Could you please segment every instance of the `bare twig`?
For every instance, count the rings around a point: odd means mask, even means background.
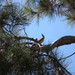
[[[75,53],[75,52],[70,55],[63,58],[59,59],[59,61],[63,59],[66,59],[74,55]]]

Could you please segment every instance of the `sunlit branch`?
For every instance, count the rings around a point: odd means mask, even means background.
[[[51,50],[52,50],[56,47],[62,46],[63,45],[67,45],[73,43],[75,43],[75,36],[64,36],[60,38],[53,42],[50,46]]]

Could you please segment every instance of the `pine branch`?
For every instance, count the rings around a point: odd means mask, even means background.
[[[37,56],[47,56],[51,59],[52,58],[56,63],[57,61],[57,63],[59,66],[61,68],[65,71],[70,75],[73,75],[68,71],[67,70],[67,69],[62,66],[57,58],[54,57],[46,54],[40,54]]]

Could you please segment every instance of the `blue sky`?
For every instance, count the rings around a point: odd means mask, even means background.
[[[52,19],[52,20],[46,17],[42,18],[41,18],[38,25],[37,20],[32,21],[30,25],[31,26],[26,27],[26,32],[27,32],[29,37],[37,38],[40,39],[41,38],[41,34],[44,34],[45,38],[44,44],[46,44],[50,43],[63,36],[71,35],[75,36],[75,26],[72,26],[72,27],[67,24],[67,20],[66,22],[63,17],[59,17],[61,18],[57,17],[54,19]],[[75,52],[75,44],[70,44],[72,45],[67,45],[59,47],[59,51],[65,55],[63,56],[67,56],[74,52]],[[74,68],[75,64],[75,60],[73,59],[75,59],[75,55],[73,56],[66,61],[70,63],[68,69],[69,71],[70,69],[70,73],[71,71],[73,75],[75,75],[75,66]],[[22,3],[24,2],[21,0],[13,0],[17,2],[18,2],[18,1]]]

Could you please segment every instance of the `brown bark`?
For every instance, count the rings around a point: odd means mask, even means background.
[[[48,50],[52,50],[57,47],[59,47],[63,45],[69,45],[67,44],[75,43],[75,36],[64,36],[58,39],[52,43],[47,45],[42,45],[41,47],[41,51],[45,51],[46,52]],[[23,39],[31,40],[38,43],[39,42],[35,39],[27,37],[17,37],[17,39],[20,39],[18,40]],[[30,44],[33,44],[31,41]],[[28,43],[28,42],[27,41],[27,43]]]
[[[55,49],[53,48],[59,47],[63,45],[67,45],[70,44],[75,43],[75,36],[64,36],[58,39],[52,43],[44,46],[42,46],[41,51],[45,51],[46,53],[46,50],[50,49],[49,50],[49,51]]]
[[[75,36],[64,36],[60,38],[55,41],[50,45],[52,51],[55,47],[63,46],[61,45],[67,45],[73,43],[75,43]]]

